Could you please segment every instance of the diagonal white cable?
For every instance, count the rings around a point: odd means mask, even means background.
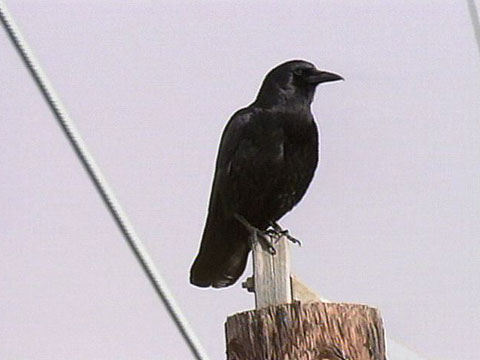
[[[207,355],[187,321],[162,277],[156,268],[146,249],[128,219],[92,156],[86,147],[79,133],[47,78],[19,30],[4,3],[0,0],[0,19],[11,41],[34,79],[42,94],[71,144],[82,164],[85,168],[108,209],[154,288],[161,299],[196,359],[201,360],[209,360]]]
[[[479,53],[480,53],[480,20],[477,6],[476,5],[475,0],[467,0],[468,7],[471,19],[475,37],[476,40]]]

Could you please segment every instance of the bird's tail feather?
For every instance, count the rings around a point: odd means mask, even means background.
[[[211,286],[217,288],[226,287],[235,283],[245,270],[249,251],[248,238],[249,234],[245,227],[232,217],[228,219],[220,214],[209,214],[203,235],[199,253],[196,258],[192,266],[190,274],[190,282],[194,285],[201,287],[207,287]]]

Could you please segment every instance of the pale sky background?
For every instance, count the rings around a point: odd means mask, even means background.
[[[188,271],[198,247],[204,222],[220,133],[231,114],[252,101],[267,70],[286,60],[300,58],[345,76],[346,82],[319,86],[313,109],[322,132],[322,162],[303,202],[280,222],[305,244],[293,250],[293,271],[307,284],[331,300],[364,303],[381,308],[388,336],[427,359],[478,360],[480,339],[480,61],[465,0],[434,1],[236,1],[10,1],[6,3],[69,112],[212,359],[224,359],[224,322],[227,316],[253,307],[253,297],[237,286],[223,290],[202,290],[188,284]],[[2,170],[0,193],[0,359],[190,359],[190,353],[113,222],[3,30],[0,34],[0,166]]]

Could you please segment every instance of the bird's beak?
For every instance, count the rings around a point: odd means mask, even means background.
[[[312,84],[318,84],[326,82],[336,81],[340,80],[344,80],[345,79],[341,76],[337,74],[319,70],[315,69],[315,70],[309,72],[309,73],[306,77],[307,82],[311,83]]]

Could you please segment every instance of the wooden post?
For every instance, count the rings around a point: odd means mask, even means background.
[[[272,255],[258,243],[253,249],[254,277],[247,280],[243,285],[255,293],[256,310],[236,314],[227,318],[226,324],[227,360],[386,360],[385,349],[384,331],[381,317],[377,309],[365,305],[327,302],[291,274],[287,239],[283,238],[276,244],[277,255]]]
[[[314,302],[305,304],[294,302],[294,303],[268,307],[263,309],[244,312],[228,317],[226,325],[227,349],[227,360],[359,360],[386,360],[383,325],[378,310],[364,305]]]
[[[289,241],[283,237],[275,244],[276,254],[273,255],[263,248],[260,242],[256,242],[253,249],[253,256],[254,278],[253,284],[255,296],[255,303],[257,309],[263,308],[267,306],[291,303],[292,299],[292,294],[290,272]]]

